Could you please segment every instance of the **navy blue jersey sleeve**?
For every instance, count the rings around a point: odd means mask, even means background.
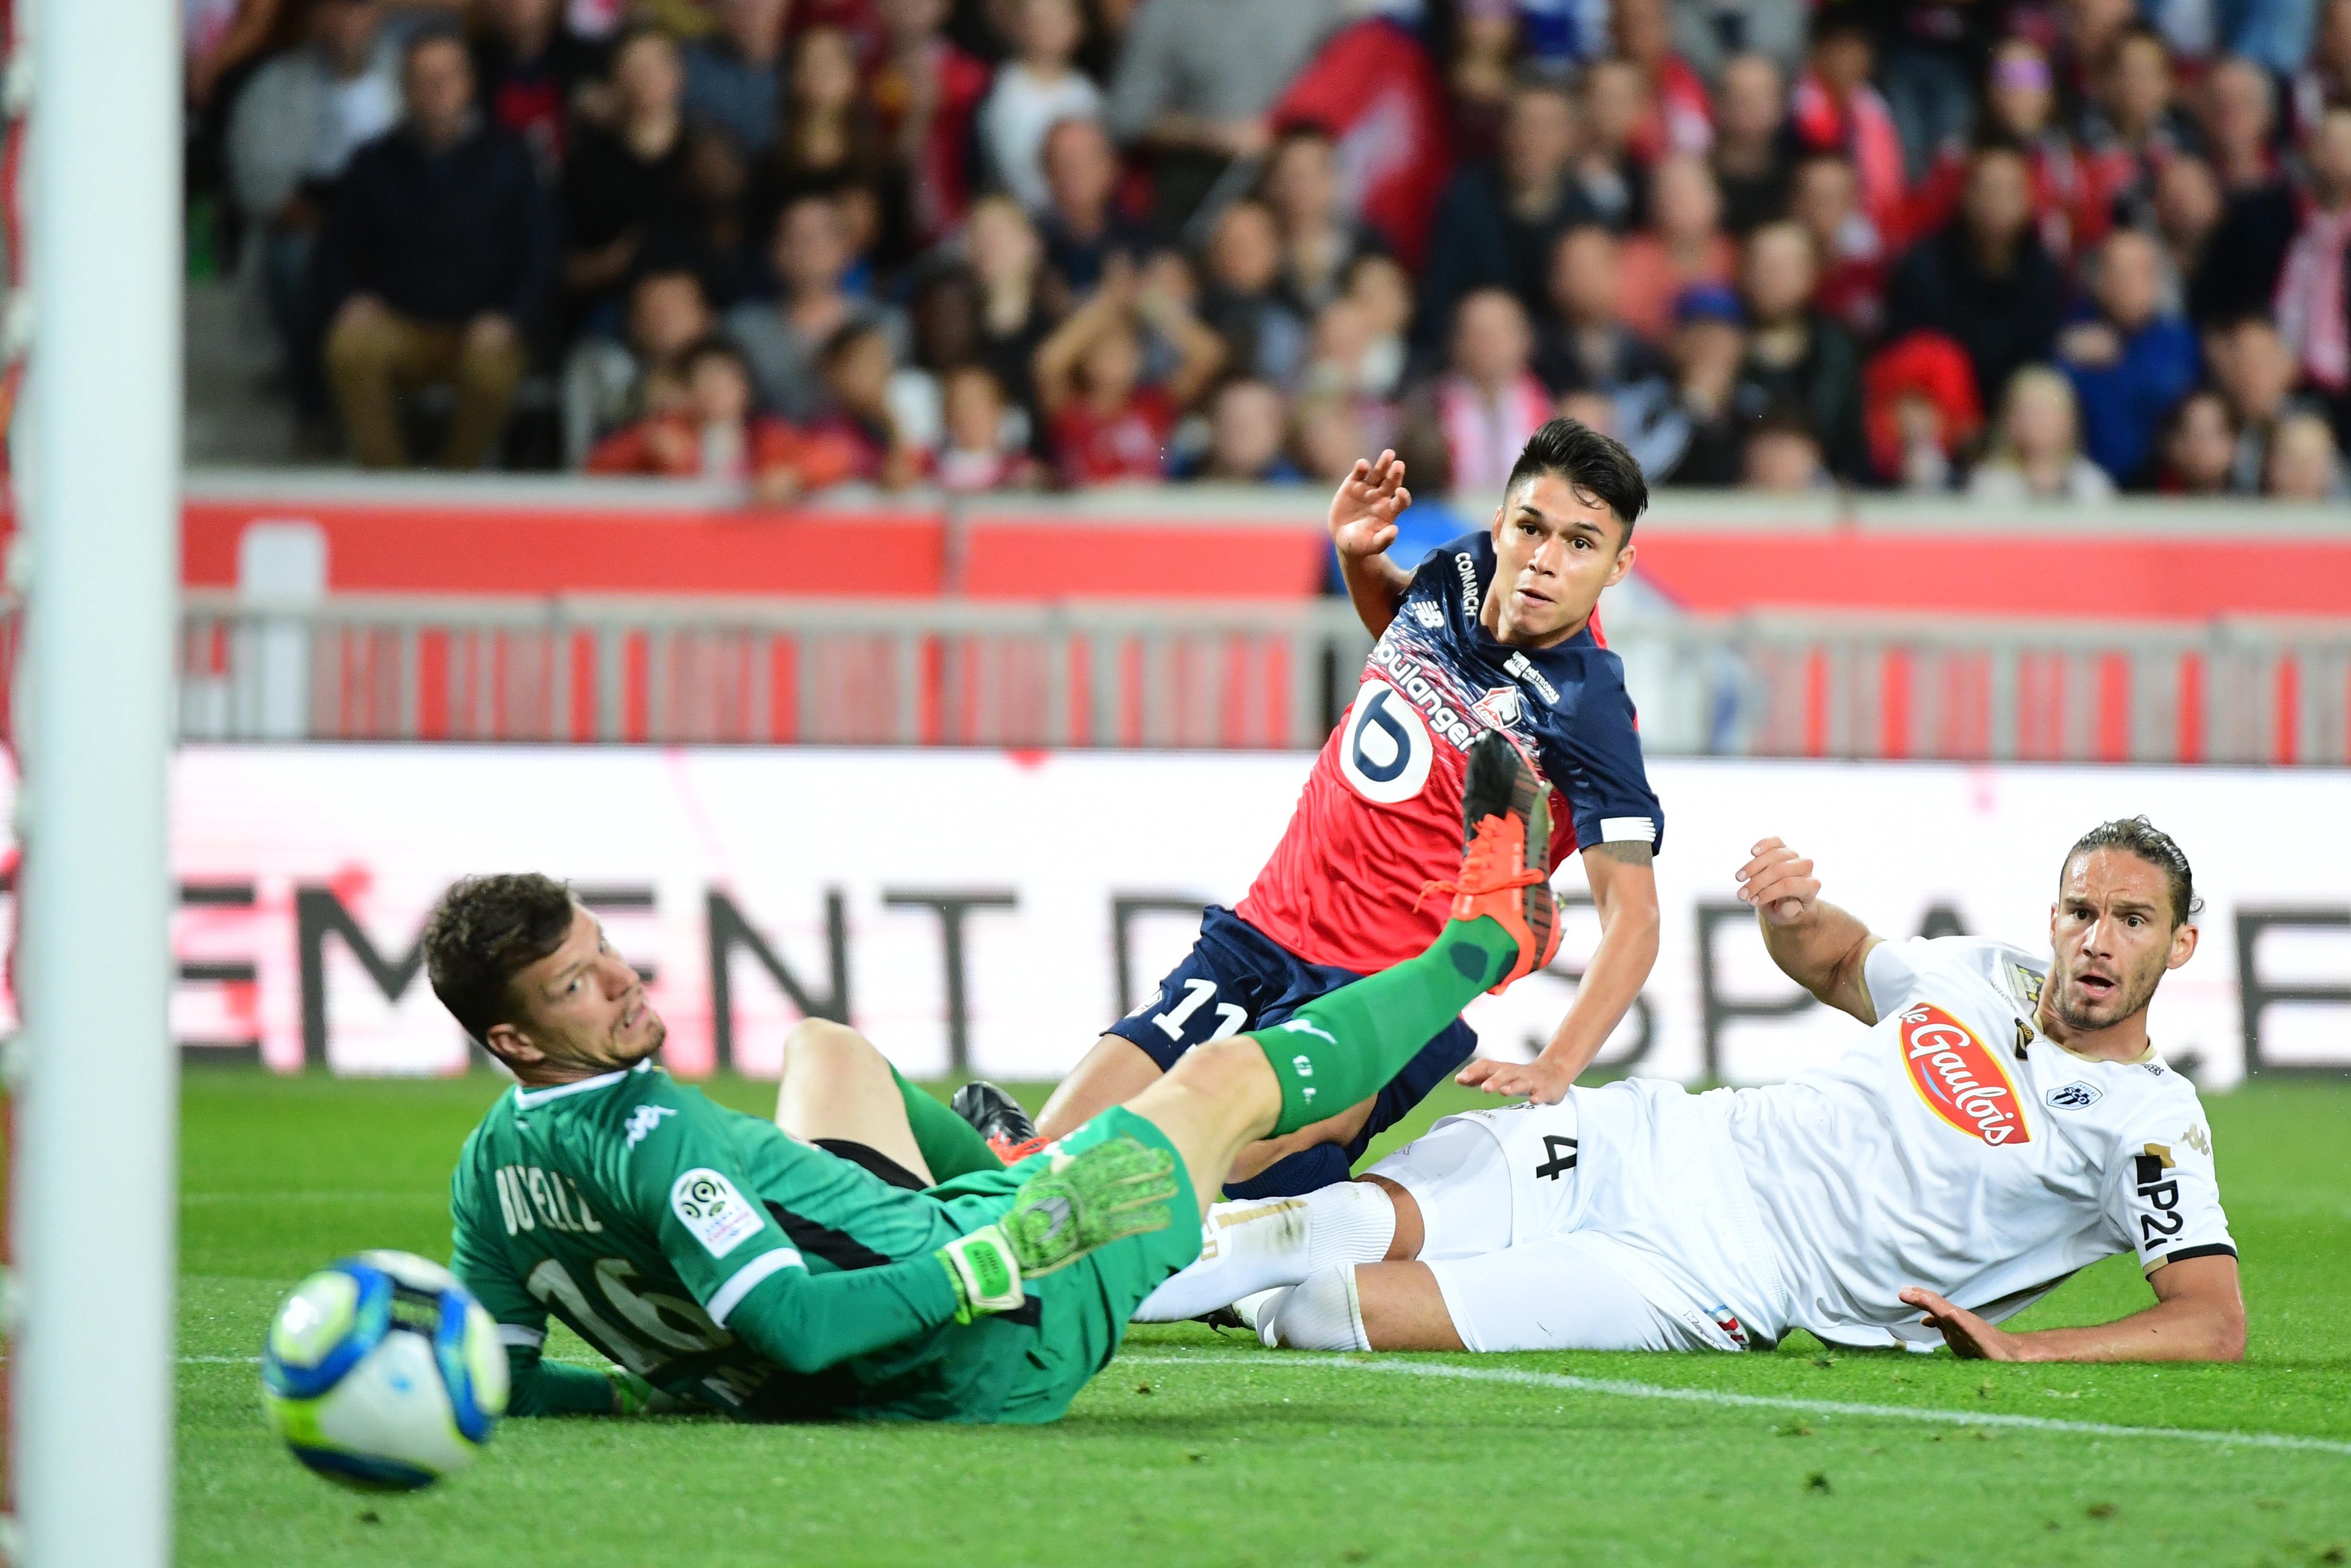
[[[1654,850],[1662,849],[1665,823],[1661,806],[1647,779],[1634,706],[1625,687],[1622,663],[1613,653],[1593,647],[1581,661],[1581,690],[1561,721],[1545,727],[1546,770],[1565,800],[1580,848],[1588,849],[1604,842],[1639,842]]]

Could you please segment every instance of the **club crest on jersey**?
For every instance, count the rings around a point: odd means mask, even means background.
[[[1472,706],[1472,712],[1489,726],[1499,729],[1510,728],[1519,722],[1522,710],[1519,693],[1512,687],[1499,687],[1490,689]]]
[[[1905,1065],[1921,1099],[1949,1125],[1993,1147],[2030,1142],[2030,1134],[2012,1084],[1992,1052],[1965,1024],[1938,1006],[1920,1002],[1897,1013]]]
[[[2075,1081],[2050,1089],[2044,1096],[2045,1103],[2054,1109],[2086,1109],[2103,1098],[2104,1090],[2085,1082]]]

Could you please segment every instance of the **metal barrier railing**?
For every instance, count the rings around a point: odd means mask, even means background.
[[[1318,747],[1357,686],[1370,642],[1343,602],[1188,604],[1096,601],[1048,606],[967,601],[446,601],[342,598],[289,605],[196,592],[184,607],[181,727],[186,739],[571,741],[1283,748]],[[1610,620],[1653,754],[2170,762],[2351,764],[2351,621],[2171,625],[1778,614]]]

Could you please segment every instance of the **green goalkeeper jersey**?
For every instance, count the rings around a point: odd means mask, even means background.
[[[561,1377],[538,1364],[548,1316],[559,1318],[616,1363],[669,1394],[750,1420],[861,1414],[927,1418],[1018,1419],[1044,1302],[1035,1296],[1018,1312],[956,1325],[956,1298],[935,1249],[999,1215],[1028,1172],[983,1171],[923,1193],[904,1190],[758,1118],[728,1110],[647,1064],[566,1085],[506,1092],[467,1140],[453,1179],[454,1270],[501,1325],[522,1406],[548,1411],[585,1406],[549,1396]]]

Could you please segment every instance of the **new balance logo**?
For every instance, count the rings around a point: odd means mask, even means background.
[[[1421,601],[1415,602],[1412,607],[1415,618],[1425,629],[1435,630],[1441,628],[1445,623],[1445,613],[1441,605],[1434,601]]]

